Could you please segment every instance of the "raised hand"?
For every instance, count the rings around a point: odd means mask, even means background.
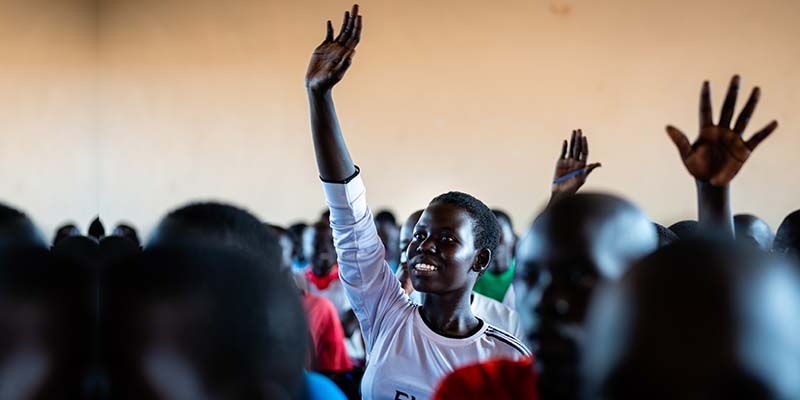
[[[760,92],[758,87],[754,88],[746,104],[739,115],[732,129],[731,124],[739,88],[740,80],[739,76],[733,76],[721,112],[718,125],[713,124],[710,90],[708,81],[703,83],[700,100],[700,129],[698,139],[692,145],[682,132],[673,126],[666,126],[667,133],[677,147],[686,169],[698,180],[718,187],[727,186],[736,175],[755,148],[775,130],[778,124],[774,120],[765,127],[754,134],[749,140],[745,141],[742,136],[759,100]]]
[[[345,12],[341,29],[338,35],[334,39],[334,31],[331,21],[327,21],[327,32],[325,40],[315,49],[311,57],[305,79],[307,89],[314,92],[323,92],[328,91],[343,78],[344,74],[351,64],[355,49],[360,40],[362,27],[362,19],[358,12],[358,5],[354,5],[351,12]]]
[[[588,176],[593,170],[601,166],[600,163],[587,164],[589,152],[588,138],[582,135],[582,130],[572,130],[572,135],[570,141],[564,140],[560,157],[557,161],[554,174],[554,178],[551,189],[552,193],[551,202],[556,199],[561,198],[575,194],[579,189],[585,183]]]

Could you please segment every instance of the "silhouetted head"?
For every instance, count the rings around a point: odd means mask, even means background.
[[[91,356],[91,335],[93,324],[91,309],[86,307],[87,282],[80,268],[57,258],[43,249],[18,248],[0,250],[0,397],[11,399],[79,399],[94,388],[86,387]]]
[[[602,194],[578,194],[558,202],[539,216],[518,246],[515,288],[520,319],[528,340],[536,349],[537,358],[542,368],[540,387],[545,398],[574,398],[577,394],[579,348],[584,330],[584,321],[589,300],[598,285],[620,279],[631,265],[657,248],[658,240],[655,228],[646,215],[630,202],[613,196]]]
[[[736,214],[734,218],[735,236],[737,241],[750,245],[765,251],[771,251],[773,243],[774,235],[771,229],[767,223],[761,219],[753,215],[747,214]]]
[[[622,281],[601,291],[593,302],[588,323],[590,328],[584,358],[587,398],[612,400],[723,399],[800,399],[800,335],[800,278],[795,270],[764,253],[740,244],[694,240],[689,240],[661,249],[632,268]]]
[[[112,236],[124,237],[133,242],[136,246],[140,246],[140,240],[138,234],[136,230],[133,226],[126,224],[121,223],[116,226],[112,233]]]
[[[101,239],[105,236],[105,229],[98,215],[96,218],[92,220],[89,226],[87,236],[95,239],[99,241]]]
[[[407,262],[413,285],[416,290],[423,293],[439,293],[472,291],[476,281],[488,267],[499,241],[500,229],[496,219],[489,208],[479,200],[472,196],[461,192],[448,192],[433,199],[425,209],[415,227],[412,239],[407,249]]]
[[[786,255],[800,266],[800,209],[788,215],[782,222],[778,229],[774,240],[773,249],[776,253]]]
[[[294,241],[292,237],[292,233],[288,230],[277,225],[266,224],[267,227],[272,230],[272,231],[278,239],[281,250],[281,268],[286,272],[290,272],[292,267],[293,261],[295,257],[294,248]]]
[[[400,258],[400,262],[403,263],[407,261],[408,253],[408,246],[413,238],[414,227],[415,227],[424,210],[417,210],[409,216],[401,227],[399,235],[399,245],[398,247],[401,255]]]
[[[265,271],[258,259],[228,249],[205,247],[152,248],[110,271],[104,321],[106,358],[111,384],[111,399],[296,399],[302,395],[307,328],[298,296],[283,275]]]
[[[374,215],[374,220],[378,234],[385,248],[385,259],[392,265],[398,265],[400,258],[400,254],[398,250],[399,244],[399,229],[394,215],[387,210],[383,210]]]
[[[303,255],[309,264],[309,266],[314,274],[321,277],[331,273],[337,261],[336,251],[334,245],[332,231],[326,220],[321,220],[309,226],[305,230],[302,237],[303,251]]]
[[[0,203],[0,246],[9,246],[13,245],[28,246],[33,246],[46,248],[46,244],[42,236],[29,217],[19,210]]]
[[[497,209],[493,209],[492,211],[496,218],[500,227],[500,237],[498,245],[493,255],[491,263],[488,272],[495,274],[500,274],[508,270],[514,257],[517,239],[513,229],[513,225],[510,217],[504,211]]]
[[[294,244],[294,251],[296,260],[302,263],[306,261],[303,255],[302,242],[303,233],[308,226],[306,223],[300,222],[289,226],[288,230],[291,234],[292,239]]]
[[[66,238],[76,236],[81,236],[81,232],[77,226],[71,223],[69,223],[61,226],[56,229],[52,243],[54,247],[57,243]]]
[[[249,254],[263,260],[265,267],[275,271],[279,268],[281,261],[281,249],[276,235],[257,218],[245,210],[226,204],[210,202],[206,203],[196,203],[185,206],[171,212],[161,220],[147,246],[164,245],[174,243],[191,243],[201,245],[205,244],[229,248]]]
[[[697,238],[700,234],[700,230],[698,222],[693,220],[683,220],[671,225],[668,229],[674,233],[682,240]]]
[[[668,245],[681,239],[673,232],[669,229],[659,224],[654,222],[653,224],[656,230],[658,237],[658,248],[663,247]]]

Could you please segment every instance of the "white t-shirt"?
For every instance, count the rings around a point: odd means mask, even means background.
[[[503,330],[509,333],[518,339],[524,337],[524,333],[520,324],[518,313],[503,303],[478,293],[472,293],[471,309],[473,314],[491,325]],[[409,295],[409,299],[416,304],[423,304],[422,293],[413,290]]]
[[[529,350],[513,336],[482,321],[479,331],[467,338],[449,338],[433,332],[420,317],[419,305],[411,302],[402,289],[399,282],[384,260],[384,248],[377,234],[372,215],[367,206],[364,186],[360,176],[346,184],[322,183],[331,213],[330,218],[338,260],[340,277],[360,324],[366,347],[368,363],[362,382],[362,398],[368,400],[429,399],[441,379],[459,367],[495,359],[508,359],[517,360],[530,356]]]

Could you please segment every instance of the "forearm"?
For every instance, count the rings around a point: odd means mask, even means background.
[[[333,182],[341,182],[355,174],[355,166],[347,148],[342,134],[336,113],[331,91],[329,90],[320,93],[308,90],[312,136],[319,173],[322,180]]]
[[[734,237],[734,232],[733,219],[730,202],[730,190],[729,186],[714,186],[707,182],[696,180],[698,204],[698,221],[701,228],[706,231],[709,231],[729,237]]]

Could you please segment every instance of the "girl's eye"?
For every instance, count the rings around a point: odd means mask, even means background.
[[[415,233],[413,237],[417,240],[423,240],[425,239],[425,235],[422,233]]]
[[[441,240],[444,242],[453,242],[455,240],[452,236],[446,235],[445,235],[441,237]]]

